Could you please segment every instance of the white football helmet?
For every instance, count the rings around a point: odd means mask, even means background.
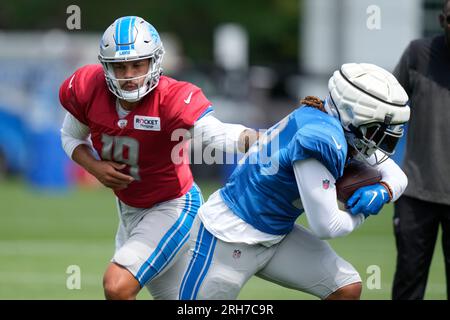
[[[142,18],[135,16],[127,16],[116,19],[107,29],[103,35],[100,44],[100,52],[98,57],[103,66],[106,79],[110,91],[119,98],[131,102],[138,101],[152,90],[158,85],[162,70],[161,65],[164,53],[164,49],[159,34],[153,26]],[[142,59],[150,59],[149,69],[147,74],[131,79],[120,79],[116,78],[111,64],[117,62],[141,60]],[[144,78],[145,78],[144,84],[137,89],[132,91],[122,90],[119,84],[119,80],[134,80]]]
[[[397,142],[403,135],[403,124],[409,120],[410,114],[410,109],[408,105],[408,95],[393,75],[387,71],[373,64],[365,64],[349,63],[341,66],[340,70],[335,71],[328,84],[329,92],[325,105],[328,112],[338,118],[343,126],[347,141],[358,153],[356,157],[362,160],[367,160],[373,153],[377,157],[376,150],[382,151],[383,157],[375,159],[375,164],[381,163],[394,153]]]

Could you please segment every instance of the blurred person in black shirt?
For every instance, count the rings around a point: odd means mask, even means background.
[[[423,299],[439,227],[442,226],[442,243],[444,254],[446,273],[447,296],[450,293],[450,119],[450,0],[445,0],[439,18],[444,34],[434,37],[411,41],[393,72],[410,97],[411,115],[408,132],[406,152],[403,167],[409,179],[409,184],[403,196],[395,203],[394,226],[397,250],[397,265],[394,279],[392,295],[392,299]]]

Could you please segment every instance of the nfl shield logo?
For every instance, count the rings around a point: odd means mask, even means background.
[[[329,189],[330,183],[331,182],[327,179],[324,179],[322,182],[323,187],[325,190]]]
[[[124,128],[127,126],[127,120],[125,119],[120,119],[117,124],[118,124],[119,128],[123,129]]]
[[[241,255],[241,251],[239,249],[235,249],[233,253],[233,258],[235,259],[239,259]]]

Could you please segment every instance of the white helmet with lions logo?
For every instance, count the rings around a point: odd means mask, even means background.
[[[153,26],[142,18],[135,16],[127,16],[116,19],[107,29],[103,35],[100,44],[100,52],[98,57],[103,66],[106,79],[110,91],[119,98],[131,102],[138,101],[157,86],[162,72],[161,65],[164,53],[164,49],[159,34]],[[130,79],[117,79],[111,63],[120,62],[141,60],[150,58],[149,69],[145,75]],[[145,77],[143,85],[132,91],[123,90],[119,84],[119,80],[138,80]]]
[[[329,94],[326,100],[325,107],[329,113],[339,119],[344,129],[348,143],[358,152],[358,158],[366,160],[379,149],[384,155],[380,159],[376,159],[376,163],[380,163],[393,154],[397,143],[403,135],[403,126],[410,118],[410,109],[408,105],[408,95],[393,75],[387,71],[373,64],[365,64],[349,63],[341,66],[340,70],[335,71],[328,84]]]

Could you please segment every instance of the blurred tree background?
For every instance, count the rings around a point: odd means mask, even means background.
[[[223,23],[237,23],[243,26],[249,32],[250,65],[261,64],[271,66],[281,63],[288,65],[297,64],[299,17],[301,0],[248,0],[244,1],[234,0],[188,0],[144,1],[122,1],[112,2],[83,0],[79,1],[26,0],[0,1],[0,29],[9,30],[36,31],[56,28],[66,30],[67,7],[73,3],[81,8],[81,30],[72,32],[102,32],[118,17],[128,15],[139,15],[154,25],[159,32],[171,32],[178,36],[184,49],[184,53],[195,63],[213,62],[213,34],[216,27]]]

